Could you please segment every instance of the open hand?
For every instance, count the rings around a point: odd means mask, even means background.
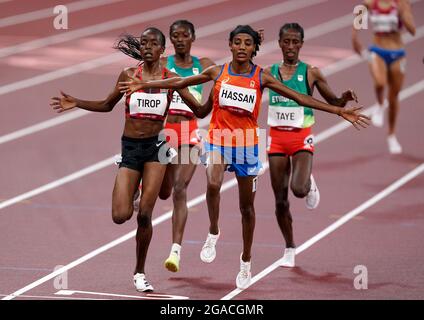
[[[139,90],[143,89],[143,83],[140,79],[133,76],[130,76],[128,81],[123,81],[119,82],[119,91],[127,95],[131,94]]]
[[[346,120],[352,123],[353,126],[358,130],[360,130],[360,127],[366,128],[370,124],[369,120],[372,120],[367,116],[358,112],[364,108],[357,106],[356,107],[352,107],[348,108],[340,109],[340,116],[341,116]]]
[[[75,108],[77,105],[75,98],[61,91],[61,97],[52,97],[51,100],[50,104],[57,113],[59,113]]]

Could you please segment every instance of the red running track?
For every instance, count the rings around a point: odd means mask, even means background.
[[[234,290],[241,249],[241,226],[236,187],[232,187],[222,193],[220,223],[222,234],[217,248],[218,256],[213,265],[204,265],[198,257],[208,227],[207,208],[203,199],[191,207],[184,238],[180,273],[170,273],[162,266],[171,245],[171,226],[169,218],[155,225],[146,271],[158,294],[201,299],[358,299],[424,299],[423,258],[421,247],[424,231],[423,175],[419,174],[306,249],[304,243],[423,163],[424,155],[419,119],[424,116],[423,107],[422,44],[421,32],[407,44],[408,66],[404,88],[407,95],[401,102],[398,135],[404,149],[403,155],[389,156],[386,146],[384,131],[371,127],[358,133],[350,127],[317,143],[313,170],[323,199],[317,210],[308,212],[302,201],[291,197],[296,243],[301,252],[296,257],[297,267],[293,269],[272,268],[262,276],[256,276],[280,258],[285,247],[274,216],[274,206],[268,170],[260,179],[255,203],[257,218],[251,268],[257,282],[242,292]],[[136,229],[135,218],[120,227],[112,223],[110,213],[111,192],[117,167],[110,165],[75,180],[3,208],[3,202],[118,154],[123,121],[122,104],[109,114],[91,114],[0,144],[3,165],[0,170],[0,253],[0,294],[5,297],[17,292],[15,299],[94,299],[150,298],[135,291],[131,280],[135,257],[135,242],[132,236],[101,253],[96,250]],[[49,98],[61,89],[77,96],[96,99],[104,96],[113,87],[120,69],[134,63],[125,57],[107,60],[103,65],[68,75],[60,74],[50,81],[45,77],[49,72],[113,54],[111,46],[120,33],[127,31],[137,34],[148,25],[156,25],[166,33],[170,22],[184,17],[194,22],[199,32],[193,53],[208,56],[216,61],[230,56],[227,44],[228,34],[235,25],[234,16],[242,16],[281,3],[269,0],[257,3],[232,0],[177,14],[130,25],[19,53],[14,53],[1,58],[0,91],[2,95],[0,113],[0,140],[8,134],[50,119],[59,118],[48,107]],[[350,14],[356,2],[331,0],[314,3],[306,0],[305,7],[290,12],[262,11],[251,25],[265,28],[267,40],[256,60],[257,64],[266,65],[282,59],[276,41],[279,27],[285,22],[297,21],[304,26],[306,33],[322,32],[305,42],[301,59],[324,68],[344,61],[353,55],[350,46],[350,25],[334,19]],[[129,16],[140,11],[138,1],[126,0],[72,13],[69,18],[71,28],[67,31],[53,30],[51,17],[0,29],[1,49]],[[365,60],[328,75],[329,82],[338,94],[347,88],[355,88],[362,106],[372,106],[375,102],[371,81]],[[54,1],[40,1],[24,8],[17,8],[13,1],[0,4],[1,12],[8,16],[54,6]],[[67,267],[68,290],[80,291],[68,296],[56,295],[54,270],[59,264]],[[204,167],[198,167],[189,189],[189,200],[205,194]],[[318,113],[314,132],[320,138],[323,131],[338,124],[337,117]],[[368,271],[368,290],[356,290],[354,268],[359,265],[366,266]],[[173,208],[171,201],[157,201],[154,214],[156,219]],[[156,1],[143,8],[143,12],[182,2]],[[424,3],[419,1],[413,5],[414,12],[423,12]],[[415,14],[418,29],[424,25],[424,17]],[[266,102],[259,123],[266,126]],[[28,85],[21,81],[38,77],[38,83]],[[82,262],[78,259],[91,252],[95,254]],[[286,1],[291,5],[300,6],[301,1]],[[235,178],[226,173],[226,182]],[[330,20],[336,24],[325,30]],[[371,39],[362,35],[363,44]]]

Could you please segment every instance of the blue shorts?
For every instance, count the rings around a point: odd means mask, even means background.
[[[262,167],[262,163],[259,161],[258,152],[258,145],[250,147],[230,147],[222,146],[211,144],[205,141],[204,146],[206,155],[210,152],[214,151],[218,151],[223,157],[225,161],[228,165],[226,170],[230,172],[235,172],[236,176],[242,177],[251,176],[257,176],[259,171]],[[208,159],[205,161],[208,162]]]
[[[384,60],[387,66],[390,66],[392,63],[406,55],[406,53],[404,49],[392,50],[384,49],[373,45],[369,47],[369,51],[378,55]]]

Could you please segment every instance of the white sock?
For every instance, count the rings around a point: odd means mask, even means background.
[[[178,243],[173,243],[171,249],[171,254],[172,252],[177,253],[178,256],[180,256],[181,252],[181,245],[177,244]]]

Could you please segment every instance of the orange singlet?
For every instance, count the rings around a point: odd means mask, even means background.
[[[214,145],[234,147],[246,146],[244,147],[254,146],[258,144],[258,140],[259,128],[257,122],[261,104],[262,93],[261,78],[262,68],[256,65],[252,64],[252,71],[248,74],[236,74],[231,71],[230,64],[227,63],[222,66],[221,72],[215,82],[213,97],[213,109],[209,129],[209,133],[207,138],[208,142]]]

